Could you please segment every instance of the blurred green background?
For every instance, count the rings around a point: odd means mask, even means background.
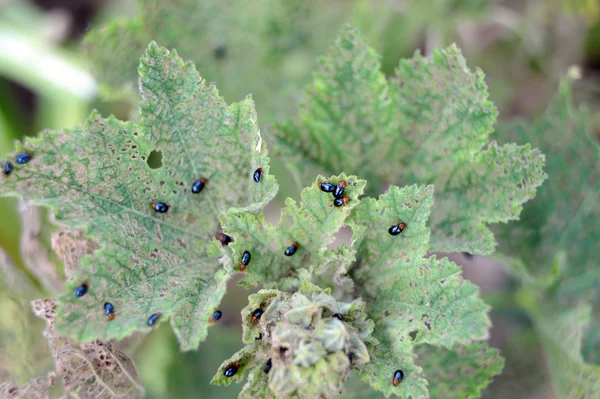
[[[271,7],[274,1],[255,0],[243,2],[230,1],[227,13],[200,22],[227,29],[227,38],[233,43],[205,40],[179,52],[185,57],[194,58],[203,77],[216,82],[227,102],[236,101],[251,92],[257,104],[260,122],[268,132],[268,124],[293,116],[302,97],[302,86],[309,81],[318,56],[324,54],[337,31],[347,22],[359,29],[382,55],[383,72],[391,75],[400,58],[411,56],[416,49],[428,55],[432,49],[457,42],[472,68],[478,66],[485,72],[491,99],[500,110],[500,124],[519,118],[532,118],[544,110],[570,66],[579,65],[583,77],[575,82],[575,98],[589,107],[595,136],[600,136],[600,3],[594,0],[323,0],[279,2],[282,7]],[[34,135],[45,128],[61,129],[82,123],[94,107],[104,115],[113,114],[122,119],[136,119],[138,98],[134,92],[96,79],[93,57],[83,50],[85,38],[115,18],[135,17],[140,13],[135,0],[106,1],[96,0],[0,0],[0,158],[12,149],[14,140]],[[1,198],[0,203],[0,267],[0,381],[11,380],[21,384],[54,368],[42,331],[45,326],[31,314],[28,301],[60,292],[60,285],[51,284],[28,257],[21,243],[21,220],[18,201]],[[165,323],[150,335],[135,340],[126,350],[133,356],[148,398],[236,397],[240,386],[214,387],[208,383],[220,363],[241,347],[239,311],[250,293],[232,283],[222,307],[224,317],[197,352],[180,353],[174,336]],[[541,351],[526,314],[518,307],[512,294],[515,284],[496,259],[451,254],[451,258],[465,267],[465,275],[481,287],[483,296],[494,308],[491,344],[500,348],[507,361],[504,371],[484,392],[483,398],[554,398]],[[47,251],[50,262],[59,263],[50,250],[50,235],[54,229],[44,213],[41,231],[33,233]],[[256,41],[244,44],[245,52],[235,54],[236,42],[246,29],[253,29]],[[167,33],[156,41],[170,47],[177,37],[173,40]],[[283,185],[280,197],[297,195],[293,188]],[[249,58],[258,59],[251,70],[244,69]],[[281,183],[286,172],[274,169]],[[271,216],[277,217],[277,203]],[[118,82],[121,76],[108,77]],[[357,383],[357,398],[362,389]],[[59,265],[57,276],[63,278]]]

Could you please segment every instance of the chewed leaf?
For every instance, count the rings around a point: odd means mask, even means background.
[[[368,307],[368,314],[376,323],[374,335],[379,344],[369,349],[374,361],[361,372],[361,378],[388,396],[393,393],[405,397],[422,397],[427,395],[426,381],[421,369],[412,360],[415,345],[423,342],[452,349],[456,343],[469,343],[487,338],[490,324],[487,314],[489,308],[478,296],[478,288],[460,276],[460,267],[446,259],[426,258],[429,234],[426,224],[433,199],[432,187],[409,186],[402,189],[392,186],[386,194],[381,195],[378,200],[370,199],[364,201],[354,210],[349,224],[353,228],[357,262],[352,272],[356,285],[363,288],[363,295]],[[396,386],[390,382],[396,369],[402,370],[407,379]]]
[[[127,123],[111,118],[105,119],[94,113],[84,127],[58,132],[49,132],[18,145],[18,153],[27,152],[34,155],[30,162],[16,167],[11,176],[0,183],[0,194],[21,196],[37,204],[53,207],[58,223],[73,228],[85,228],[89,237],[104,246],[92,256],[82,258],[82,275],[68,286],[68,293],[62,297],[56,324],[59,331],[79,340],[122,338],[137,330],[151,331],[146,325],[148,317],[154,313],[162,313],[159,322],[171,319],[183,349],[194,349],[206,335],[207,321],[224,293],[227,273],[217,271],[221,266],[217,257],[207,255],[206,250],[219,228],[219,214],[231,207],[246,207],[247,213],[255,212],[275,195],[278,186],[270,174],[266,146],[260,137],[253,103],[250,98],[229,106],[219,96],[215,87],[205,82],[198,74],[193,65],[152,43],[141,61],[140,72],[141,104],[141,124]],[[152,151],[162,154],[162,167],[149,166],[147,161]],[[77,298],[72,292],[83,281],[90,285],[86,295]],[[104,315],[103,304],[110,301],[114,308],[114,321]],[[206,179],[203,189],[192,191],[192,186],[201,179]],[[251,176],[257,168],[263,168],[259,184]],[[152,202],[166,204],[163,208],[151,207]]]
[[[288,121],[274,130],[285,153],[285,160],[302,185],[308,184],[307,175],[320,171],[333,172],[342,170],[368,177],[370,193],[379,192],[390,168],[382,167],[395,139],[398,128],[397,121],[393,116],[396,111],[390,95],[385,76],[380,70],[379,55],[365,43],[353,29],[346,28],[337,38],[326,57],[319,60],[319,69],[314,75],[314,81],[306,90],[306,103],[302,105],[299,121]]]
[[[429,397],[427,387],[428,383],[421,367],[415,363],[416,356],[413,352],[413,345],[410,341],[408,336],[400,337],[385,336],[378,332],[379,344],[369,346],[369,352],[371,356],[371,361],[363,367],[360,373],[360,378],[369,384],[374,389],[382,392],[387,397],[394,395],[404,398],[425,398]],[[401,370],[403,374],[403,379],[398,385],[394,385],[392,380],[396,370]]]
[[[118,349],[118,342],[96,340],[90,343],[76,343],[58,333],[55,327],[56,304],[52,299],[32,301],[32,305],[35,315],[47,321],[47,326],[43,333],[48,341],[52,355],[56,363],[56,373],[62,377],[65,390],[68,394],[83,398],[122,398],[132,399],[142,397],[144,392],[131,359]]]
[[[67,280],[71,281],[81,274],[81,262],[83,257],[87,255],[90,256],[99,248],[99,245],[87,238],[83,230],[71,229],[66,228],[58,232],[55,232],[52,236],[52,248],[63,262]]]
[[[419,346],[415,348],[418,355],[418,364],[422,366],[429,385],[428,386],[430,397],[442,399],[468,398],[479,398],[482,389],[490,383],[491,378],[501,372],[504,362],[497,349],[491,348],[484,344],[478,343],[464,346],[458,345],[451,350],[427,345]]]
[[[287,163],[300,183],[305,185],[314,170],[330,172],[341,170],[363,176],[369,181],[369,195],[379,193],[386,184],[411,183],[435,185],[436,202],[432,209],[430,250],[489,254],[493,251],[496,241],[486,225],[517,219],[523,203],[533,197],[536,189],[546,177],[542,170],[544,158],[538,150],[509,144],[501,148],[488,142],[498,113],[489,100],[482,72],[469,70],[461,53],[454,45],[427,58],[417,54],[411,59],[401,61],[395,77],[388,83],[379,69],[378,56],[353,29],[348,28],[342,32],[326,57],[320,61],[320,69],[307,89],[307,99],[297,120],[289,121],[277,126],[276,133]]]
[[[211,384],[220,385],[228,385],[234,382],[238,382],[242,381],[246,373],[254,364],[252,355],[256,350],[255,345],[248,345],[235,354],[229,359],[222,363],[217,373],[211,381]]]
[[[21,387],[11,382],[0,382],[0,397],[8,399],[19,399],[24,398],[41,399],[45,399],[49,398],[49,393],[51,386],[51,380],[54,376],[50,375],[46,377],[39,377],[31,380]]]
[[[327,251],[327,246],[334,240],[334,235],[344,224],[352,209],[360,203],[359,197],[362,193],[366,183],[355,176],[347,176],[343,174],[326,179],[320,175],[314,184],[303,191],[300,204],[288,198],[282,211],[281,219],[277,227],[266,221],[262,214],[257,215],[237,209],[230,209],[221,219],[225,233],[233,235],[236,241],[229,245],[233,251],[233,267],[235,271],[243,269],[247,283],[271,285],[279,282],[283,278],[296,276],[298,270],[328,262],[328,253],[331,258],[337,255]],[[334,204],[333,194],[320,191],[319,184],[326,182],[336,185],[342,182],[346,184],[344,194],[349,201],[337,208]],[[242,266],[242,259],[246,251],[250,256],[248,263]]]
[[[545,158],[538,149],[531,149],[529,145],[519,146],[510,143],[500,147],[493,141],[485,150],[475,156],[473,161],[457,169],[438,191],[440,185],[436,184],[436,204],[432,211],[431,225],[432,237],[431,250],[476,253],[492,253],[496,244],[493,236],[486,223],[508,222],[519,218],[523,203],[534,197],[537,189],[548,176],[542,170]]]
[[[355,279],[365,291],[375,294],[379,289],[379,284],[385,279],[384,275],[402,254],[408,254],[421,257],[425,255],[428,247],[429,231],[426,225],[430,210],[433,203],[433,186],[427,186],[423,187],[415,186],[400,188],[393,186],[386,193],[380,196],[378,200],[371,198],[366,199],[354,210],[348,223],[353,229],[358,262],[353,269]],[[391,228],[396,228],[397,235],[390,234]]]

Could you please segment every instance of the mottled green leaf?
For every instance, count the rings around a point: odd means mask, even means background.
[[[511,221],[518,217],[522,203],[532,198],[545,176],[542,170],[544,159],[538,150],[512,145],[498,146],[488,140],[498,112],[488,98],[482,71],[471,72],[459,50],[453,46],[425,58],[417,54],[412,59],[401,61],[395,77],[388,83],[379,71],[379,58],[350,27],[340,35],[325,58],[321,59],[313,82],[306,90],[307,101],[303,104],[299,118],[277,126],[276,133],[286,162],[302,186],[315,171],[333,173],[341,170],[366,177],[369,182],[369,194],[380,193],[386,184],[408,183],[435,184],[436,202],[432,210],[430,250],[439,251],[461,251],[486,254],[493,252],[495,241],[486,224]]]
[[[478,343],[469,345],[458,345],[451,349],[442,348],[425,345],[415,347],[418,355],[418,363],[423,367],[425,375],[429,383],[428,387],[431,398],[442,399],[459,399],[480,398],[481,390],[489,384],[492,377],[502,371],[504,361],[497,350],[489,347],[485,344]]]
[[[173,1],[151,0],[138,0],[138,12],[135,18],[114,20],[105,26],[92,30],[84,42],[84,48],[107,94],[113,94],[136,87],[137,80],[136,67],[138,63],[138,54],[135,49],[144,48],[150,39],[167,48],[176,48],[183,58],[193,60],[204,78],[217,83],[226,101],[238,101],[251,92],[256,100],[262,122],[272,119],[275,115],[288,114],[296,108],[296,92],[309,81],[316,55],[325,50],[328,38],[333,38],[345,14],[351,8],[343,5],[326,4],[318,0],[300,1],[258,0],[181,0]]]
[[[368,306],[368,314],[376,323],[374,336],[380,343],[371,349],[372,362],[362,370],[361,378],[388,396],[393,393],[405,397],[422,397],[427,395],[426,381],[422,370],[414,360],[413,347],[420,342],[451,349],[458,343],[466,344],[487,338],[490,324],[487,314],[489,308],[478,296],[478,288],[460,276],[461,268],[445,258],[439,260],[434,256],[425,259],[430,231],[425,224],[433,201],[432,187],[409,186],[401,189],[392,185],[387,193],[380,196],[378,200],[369,199],[362,202],[353,212],[349,224],[354,230],[354,244],[357,249],[357,263],[352,270],[356,285],[363,288],[364,298]],[[393,373],[397,368],[405,372],[405,381],[395,387],[390,383]],[[407,225],[399,235],[388,234],[389,227],[402,222]]]
[[[574,298],[598,300],[600,281],[598,254],[600,250],[600,209],[598,205],[600,198],[600,147],[590,136],[591,132],[587,111],[574,106],[571,97],[570,82],[564,82],[559,92],[543,117],[531,124],[519,124],[501,129],[501,135],[521,141],[526,140],[539,147],[547,156],[546,170],[550,178],[540,189],[536,198],[525,206],[520,221],[497,229],[497,236],[509,255],[519,257],[532,275],[541,279],[559,273],[556,295]]]
[[[350,170],[359,175],[368,177],[370,193],[379,192],[390,170],[385,164],[398,130],[398,122],[395,116],[396,110],[391,98],[387,81],[380,69],[379,56],[360,39],[355,31],[348,28],[335,40],[326,57],[319,59],[319,66],[312,83],[306,90],[306,102],[301,105],[301,111],[297,121],[289,121],[279,126],[275,131],[283,148],[286,160],[301,185],[306,185],[309,174],[319,169],[333,173]]]
[[[145,322],[152,313],[161,312],[160,321],[171,321],[183,349],[193,349],[205,338],[209,318],[224,293],[227,274],[221,267],[218,258],[206,255],[206,248],[219,228],[218,215],[230,207],[256,203],[246,211],[252,212],[261,207],[275,195],[278,186],[270,175],[265,143],[260,139],[252,98],[228,106],[219,95],[215,87],[202,80],[191,63],[185,63],[176,55],[151,43],[140,65],[140,84],[142,99],[140,125],[122,122],[112,118],[105,119],[94,113],[84,126],[64,131],[48,131],[17,146],[18,152],[27,151],[33,154],[32,162],[17,166],[9,178],[3,179],[0,186],[0,194],[20,196],[34,203],[53,208],[58,223],[71,227],[85,228],[90,238],[104,246],[92,256],[83,258],[81,281],[71,283],[61,301],[57,327],[60,332],[79,340],[122,338],[137,330],[150,331]],[[162,153],[162,167],[149,168],[147,158],[154,150]],[[206,186],[200,194],[191,194],[191,184],[201,177],[208,178]],[[88,281],[89,293],[76,299],[72,293],[75,285]],[[157,200],[171,206],[167,213],[155,213],[149,205]],[[103,311],[103,304],[108,301],[114,304],[116,317],[110,322]],[[263,176],[258,185],[251,178],[256,167],[263,167]]]
[[[600,366],[592,364],[585,363],[580,352],[581,346],[582,330],[590,321],[590,307],[584,306],[559,311],[531,306],[529,310],[534,322],[536,331],[544,348],[548,361],[548,365],[557,397],[569,399],[583,399],[600,397]]]
[[[334,239],[334,235],[344,224],[352,209],[359,204],[358,196],[363,192],[366,182],[355,177],[343,174],[326,179],[320,175],[312,186],[303,190],[300,204],[289,198],[285,202],[280,222],[276,227],[264,219],[264,215],[232,209],[221,217],[224,232],[235,236],[235,242],[230,245],[234,261],[233,270],[239,270],[243,253],[247,250],[251,255],[251,260],[244,272],[247,284],[263,284],[270,286],[281,284],[283,279],[296,277],[299,269],[316,268],[315,279],[332,267],[327,263],[340,261],[339,250],[328,250],[328,246]],[[335,184],[345,180],[347,186],[344,194],[351,200],[345,205],[336,208],[333,203],[333,194],[320,191],[318,183],[325,181]],[[283,252],[295,242],[299,244],[296,254],[286,257]]]

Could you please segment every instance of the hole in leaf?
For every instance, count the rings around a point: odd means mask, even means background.
[[[410,332],[409,335],[411,339],[412,340],[414,341],[417,335],[418,331],[414,330]]]
[[[162,161],[162,152],[160,151],[153,150],[149,155],[147,159],[147,163],[150,168],[153,169],[157,169],[162,167],[163,166]]]
[[[334,249],[343,245],[351,246],[353,233],[352,229],[348,226],[344,226],[336,233],[332,242],[328,244],[328,249]]]

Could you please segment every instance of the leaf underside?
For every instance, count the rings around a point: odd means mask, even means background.
[[[142,100],[140,125],[93,114],[83,127],[62,131],[48,131],[17,146],[17,153],[25,151],[34,154],[29,164],[17,166],[9,178],[3,179],[0,188],[1,194],[20,196],[34,203],[53,208],[58,223],[71,228],[84,228],[91,239],[103,245],[93,256],[82,259],[82,274],[68,286],[67,294],[60,298],[59,315],[56,322],[59,332],[79,340],[122,338],[137,330],[150,331],[145,322],[152,313],[161,313],[160,321],[170,320],[184,350],[194,349],[205,338],[210,317],[223,295],[228,274],[222,270],[217,256],[209,256],[205,251],[219,229],[219,214],[232,206],[243,207],[254,203],[254,209],[260,208],[276,194],[277,185],[269,170],[266,146],[260,136],[252,98],[230,105],[225,104],[214,86],[203,81],[191,64],[153,43],[148,48],[139,68]],[[154,150],[162,154],[162,167],[152,169],[146,161]],[[200,178],[208,179],[205,188],[198,194],[191,193],[191,185]],[[151,202],[164,202],[170,207],[167,213],[157,213],[149,207]],[[111,322],[102,311],[105,301],[115,306],[115,319]],[[89,284],[88,293],[79,299],[73,295],[75,287],[84,282]],[[259,185],[251,177],[259,166],[264,170]]]
[[[395,76],[388,82],[380,71],[379,57],[351,28],[347,28],[338,38],[327,55],[319,61],[319,69],[306,91],[307,100],[302,106],[299,118],[277,125],[275,131],[282,155],[302,187],[315,172],[335,173],[342,170],[365,177],[369,182],[369,195],[380,193],[387,184],[434,184],[436,199],[431,218],[431,250],[488,254],[494,251],[495,241],[487,225],[517,219],[523,203],[532,198],[545,177],[542,168],[545,159],[538,150],[512,144],[500,146],[489,140],[497,114],[494,105],[487,100],[488,94],[481,70],[471,72],[459,50],[454,46],[435,52],[427,59],[418,54],[411,59],[401,61]]]

